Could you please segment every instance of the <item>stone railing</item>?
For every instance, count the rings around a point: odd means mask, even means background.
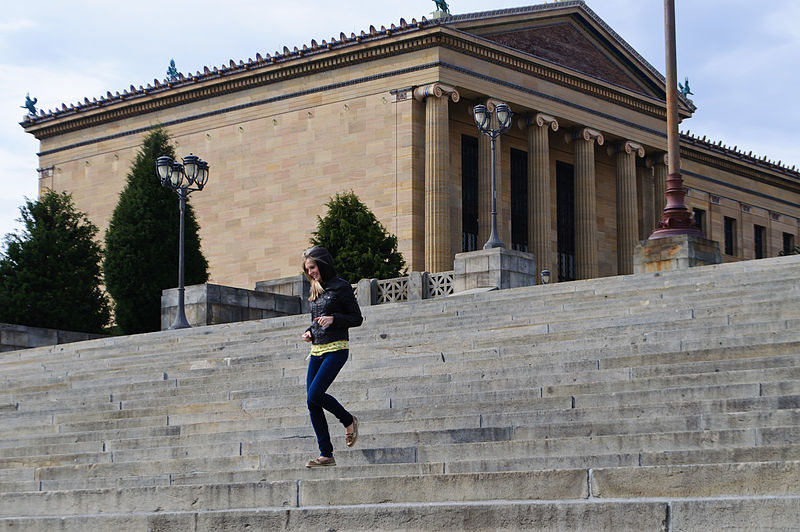
[[[353,286],[359,305],[368,306],[381,304],[429,299],[448,296],[454,294],[453,271],[439,273],[417,272],[411,272],[409,276],[383,280],[371,279],[363,279]]]

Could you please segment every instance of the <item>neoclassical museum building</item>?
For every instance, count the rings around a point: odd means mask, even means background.
[[[665,79],[581,0],[570,1],[396,23],[250,58],[161,81],[29,116],[21,125],[40,141],[40,188],[71,192],[78,207],[104,232],[143,137],[157,124],[165,125],[180,157],[193,153],[210,163],[211,178],[206,188],[190,197],[200,225],[203,250],[210,263],[211,283],[250,288],[257,281],[297,275],[299,258],[331,196],[352,189],[397,239],[410,271],[451,271],[455,253],[482,248],[490,233],[491,184],[490,139],[476,128],[472,107],[507,102],[514,114],[513,126],[496,143],[497,213],[499,237],[508,247],[534,253],[538,269],[551,269],[554,281],[633,273],[633,248],[652,233],[664,207],[666,132]],[[800,214],[800,173],[747,152],[684,134],[679,143],[687,205],[705,237],[718,242],[724,262],[773,256],[797,243]],[[678,113],[683,121],[691,118],[695,106],[681,94]],[[592,230],[575,232],[580,222]]]

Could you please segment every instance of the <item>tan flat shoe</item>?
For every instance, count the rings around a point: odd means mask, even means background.
[[[357,440],[358,436],[358,419],[353,415],[353,433],[346,433],[346,446],[350,447],[354,446]]]
[[[335,460],[332,456],[329,460],[320,460],[321,456],[320,458],[313,459],[307,462],[306,465],[307,468],[322,467],[335,466],[336,464]]]

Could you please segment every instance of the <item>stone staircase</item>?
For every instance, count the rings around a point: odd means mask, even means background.
[[[364,308],[365,325],[351,331],[351,358],[331,390],[362,422],[357,446],[347,449],[342,428],[331,420],[337,467],[309,470],[302,465],[318,452],[305,405],[305,345],[299,338],[308,321],[307,315],[90,341],[0,354],[0,530],[124,530],[149,531],[302,529],[306,530],[525,529],[548,530],[800,530],[800,257],[782,257],[679,271],[607,278]]]

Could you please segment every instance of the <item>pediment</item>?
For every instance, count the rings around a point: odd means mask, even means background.
[[[664,78],[628,44],[582,2],[571,1],[474,14],[461,19],[457,16],[451,25],[459,30],[529,55],[533,57],[637,93],[660,99],[665,99]]]
[[[590,76],[639,93],[648,94],[647,89],[632,75],[569,21],[542,27],[535,27],[495,33],[484,34],[482,37],[509,47]]]

